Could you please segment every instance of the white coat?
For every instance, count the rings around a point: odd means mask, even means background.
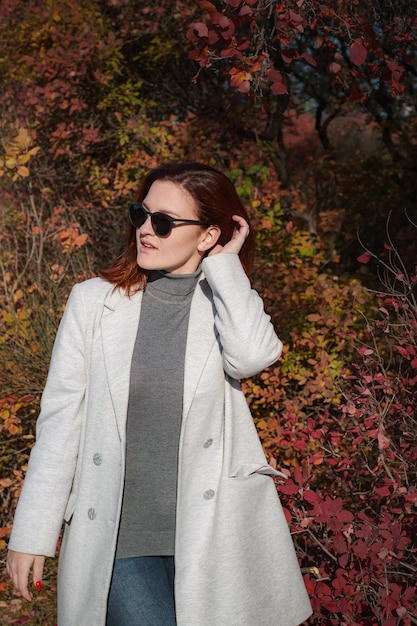
[[[252,290],[236,254],[218,254],[203,260],[203,271],[192,300],[185,360],[183,414],[179,454],[175,564],[175,595],[178,626],[296,626],[312,613],[289,532],[271,475],[275,470],[268,466],[245,400],[237,379],[253,375],[277,360],[282,348],[257,293]],[[37,435],[16,514],[9,548],[18,551],[53,556],[64,519],[64,536],[60,554],[58,580],[58,626],[103,626],[116,544],[124,480],[126,423],[130,366],[139,319],[142,293],[129,297],[98,277],[74,286],[57,335],[37,426]]]

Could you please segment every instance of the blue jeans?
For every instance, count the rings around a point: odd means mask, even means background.
[[[109,595],[106,626],[176,626],[174,598],[174,556],[145,556],[119,559],[115,561]]]

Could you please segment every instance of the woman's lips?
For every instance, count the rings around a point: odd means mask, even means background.
[[[143,239],[140,243],[140,250],[143,251],[149,251],[156,250],[158,249],[149,242],[144,240]]]

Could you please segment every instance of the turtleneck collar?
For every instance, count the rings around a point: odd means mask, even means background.
[[[195,272],[191,274],[182,274],[170,273],[158,270],[151,271],[148,278],[146,290],[168,294],[172,296],[178,296],[183,297],[193,292],[201,273],[201,266],[199,266]]]

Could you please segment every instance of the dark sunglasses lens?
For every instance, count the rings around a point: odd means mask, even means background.
[[[157,235],[164,236],[168,235],[171,231],[172,227],[172,223],[167,217],[162,214],[154,213],[151,218],[152,224]]]
[[[129,215],[131,223],[137,228],[141,227],[147,219],[147,215],[142,205],[138,204],[129,204]]]

